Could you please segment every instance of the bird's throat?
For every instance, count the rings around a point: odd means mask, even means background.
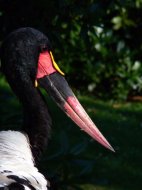
[[[39,90],[35,89],[34,90],[34,94],[33,92],[31,100],[27,99],[27,102],[24,98],[24,102],[22,102],[23,106],[24,115],[23,124],[23,128],[24,130],[28,135],[30,142],[33,155],[35,159],[35,161],[38,161],[42,152],[46,147],[48,142],[48,139],[50,135],[51,122],[51,118],[49,114],[47,106],[45,101]]]

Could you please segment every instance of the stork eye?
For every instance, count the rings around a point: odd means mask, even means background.
[[[48,51],[48,47],[44,44],[40,46],[40,52],[42,53],[43,52]]]

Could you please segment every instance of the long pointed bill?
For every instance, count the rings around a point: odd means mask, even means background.
[[[75,123],[83,130],[87,133],[94,139],[107,148],[113,151],[115,150],[112,147],[98,129],[92,121],[86,112],[77,99],[68,85],[68,84],[63,76],[56,72],[42,78],[39,78],[38,81],[39,85],[41,85],[50,95],[59,106]]]

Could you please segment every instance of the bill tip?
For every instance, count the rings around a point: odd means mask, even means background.
[[[109,150],[110,150],[115,153],[115,151],[113,147],[111,146],[109,146]]]

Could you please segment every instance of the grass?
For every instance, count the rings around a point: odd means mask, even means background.
[[[116,151],[116,153],[110,152],[94,141],[87,135],[79,130],[79,128],[68,118],[59,109],[51,100],[47,98],[47,102],[53,119],[52,137],[49,143],[47,150],[44,155],[40,165],[40,168],[45,175],[50,177],[54,182],[54,185],[61,187],[58,189],[64,189],[105,190],[133,190],[131,189],[139,190],[142,185],[142,153],[141,149],[142,145],[142,118],[141,120],[142,107],[142,103],[119,103],[111,101],[108,102],[87,97],[80,96],[79,99],[93,120],[104,135],[112,145]],[[3,78],[1,76],[0,83],[0,103],[1,107],[0,112],[0,125],[1,129],[19,129],[22,122],[22,110],[16,98]]]

